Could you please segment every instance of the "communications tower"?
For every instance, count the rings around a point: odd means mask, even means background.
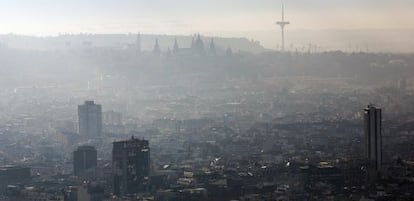
[[[282,3],[282,20],[280,21],[278,21],[275,23],[281,27],[282,46],[281,49],[283,51],[285,51],[285,43],[284,30],[285,26],[290,24],[290,22],[289,21],[285,21],[284,16],[284,6]]]

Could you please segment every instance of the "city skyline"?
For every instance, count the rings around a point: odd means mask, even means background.
[[[26,1],[22,0],[0,1],[0,201],[184,201],[348,200],[353,201],[384,200],[414,200],[414,54],[414,21],[414,0],[323,1],[276,0],[210,0],[206,1],[82,0],[61,1],[51,0]]]
[[[279,31],[274,25],[274,21],[280,18],[281,13],[280,6],[282,2],[276,1],[264,1],[258,2],[241,1],[236,5],[230,1],[193,2],[182,0],[173,2],[153,1],[149,2],[141,1],[92,1],[83,2],[79,1],[61,2],[48,1],[26,2],[20,0],[11,2],[0,2],[2,19],[10,19],[0,21],[1,30],[0,34],[13,33],[17,34],[42,36],[55,35],[66,33],[148,33],[182,35],[187,35],[197,32],[212,36],[235,37],[246,37],[258,40],[267,48],[276,49],[275,44],[280,40],[277,36]],[[323,37],[311,33],[318,30],[337,38],[344,35],[337,30],[350,30],[357,40],[361,39],[358,44],[363,44],[373,35],[379,40],[386,37],[378,36],[381,31],[391,31],[403,36],[413,33],[414,24],[408,20],[414,17],[411,11],[414,6],[412,2],[404,0],[392,1],[366,1],[326,2],[320,1],[306,2],[296,1],[284,2],[288,18],[296,23],[289,28],[289,32],[294,32],[292,37],[287,39],[287,44],[294,43],[301,44],[322,42]],[[295,32],[303,33],[305,39],[295,36]],[[404,40],[411,42],[410,37],[405,37]],[[308,35],[313,35],[310,39]]]

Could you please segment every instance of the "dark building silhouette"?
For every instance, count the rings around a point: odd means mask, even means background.
[[[98,137],[101,135],[102,131],[102,106],[100,105],[95,104],[94,101],[85,101],[84,105],[79,105],[78,108],[79,130],[79,134],[84,137],[90,137],[88,138]]]
[[[92,146],[79,146],[73,153],[73,155],[74,175],[78,176],[83,174],[86,170],[97,167],[97,150]]]
[[[17,183],[27,182],[31,180],[31,177],[30,168],[26,167],[14,166],[1,166],[0,169],[0,192],[8,185],[19,184]]]
[[[381,170],[382,160],[382,135],[381,131],[382,127],[381,121],[382,117],[381,116],[381,109],[376,107],[373,105],[369,105],[364,111],[364,120],[365,142],[365,147],[367,160],[369,161],[371,167],[377,170]]]
[[[133,136],[131,139],[124,141],[113,142],[112,159],[113,190],[114,195],[131,195],[145,190],[148,179],[150,172],[150,154],[149,143],[147,140],[143,140],[135,139]]]

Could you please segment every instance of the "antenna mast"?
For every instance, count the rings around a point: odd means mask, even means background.
[[[284,4],[282,4],[282,20],[280,21],[278,21],[275,23],[281,27],[282,46],[281,50],[284,51],[285,51],[285,42],[284,29],[286,25],[290,24],[290,22],[289,21],[285,21],[284,14]]]

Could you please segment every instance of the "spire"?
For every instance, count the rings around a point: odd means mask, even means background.
[[[178,44],[177,39],[175,39],[173,49],[174,54],[178,53],[179,49],[179,48]]]
[[[202,40],[201,41],[201,37],[199,33],[196,40],[196,44],[197,48],[204,48],[204,44]]]
[[[209,53],[213,55],[217,54],[216,53],[216,50],[214,40],[212,37],[209,48]]]
[[[197,34],[196,39],[193,46],[193,52],[194,54],[203,55],[205,52],[204,43],[201,38],[201,35],[199,34]]]
[[[198,42],[201,41],[201,37],[199,33],[198,32],[197,39],[196,41]]]
[[[159,45],[158,38],[157,38],[155,42],[154,48],[153,51],[154,53],[160,55],[161,54],[161,50]]]

